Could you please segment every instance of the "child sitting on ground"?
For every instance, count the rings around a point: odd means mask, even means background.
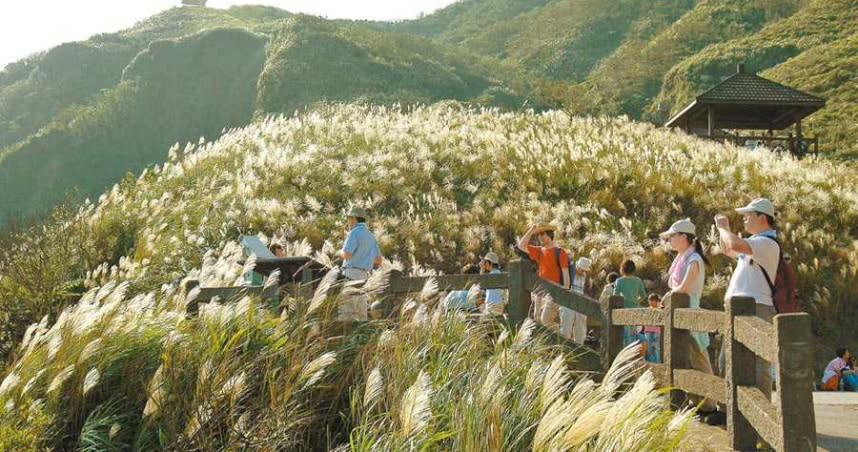
[[[646,361],[656,363],[661,363],[661,327],[657,326],[645,326],[643,330],[647,345]],[[663,308],[662,302],[660,296],[653,293],[648,296],[648,303],[650,308],[657,309]]]

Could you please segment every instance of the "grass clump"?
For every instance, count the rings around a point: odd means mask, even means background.
[[[128,282],[93,289],[52,324],[46,321],[32,325],[20,347],[20,354],[0,386],[0,403],[8,409],[0,420],[0,433],[25,424],[25,431],[1,437],[9,444],[25,444],[33,450],[396,450],[419,448],[426,450],[607,450],[673,450],[681,443],[691,412],[669,413],[648,372],[640,376],[639,350],[633,347],[621,354],[600,385],[570,369],[576,350],[552,344],[527,320],[518,331],[444,312],[429,296],[407,301],[396,317],[347,329],[344,334],[329,320],[340,298],[320,291],[315,297],[286,297],[279,315],[250,298],[202,304],[197,315],[187,316],[184,311],[197,293],[181,294],[172,285],[155,292],[128,295]]]

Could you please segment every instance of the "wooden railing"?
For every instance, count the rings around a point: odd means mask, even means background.
[[[614,296],[600,302],[588,296],[577,294],[539,277],[531,263],[523,261],[511,261],[506,273],[477,275],[448,275],[432,277],[440,290],[466,290],[474,283],[485,289],[508,289],[506,321],[516,328],[527,316],[531,308],[531,292],[538,291],[550,294],[556,304],[599,320],[601,327],[599,346],[603,365],[606,369],[622,348],[624,326],[648,325],[662,327],[662,364],[647,363],[660,386],[708,398],[726,406],[728,430],[731,446],[734,450],[755,450],[758,435],[778,451],[816,451],[815,419],[812,395],[812,342],[809,316],[805,313],[776,315],[772,324],[755,315],[755,301],[749,298],[732,298],[723,312],[689,307],[688,295],[676,294],[665,298],[665,309],[623,308],[623,298]],[[692,369],[677,367],[677,363],[686,362],[681,340],[691,340],[688,331],[721,333],[726,341],[726,364],[724,378]],[[773,404],[756,385],[756,362],[759,358],[776,364],[777,397]],[[392,271],[385,295],[395,295],[421,291],[429,277],[407,277]],[[223,299],[243,294],[257,294],[267,297],[276,296],[276,291],[263,293],[261,287],[202,288],[197,300],[202,303],[217,295]]]
[[[755,300],[743,297],[733,298],[726,305],[726,312],[689,307],[688,295],[675,294],[665,299],[665,308],[661,310],[646,308],[618,309],[623,300],[614,298],[610,318],[611,337],[619,337],[624,325],[653,325],[662,327],[663,343],[663,363],[649,365],[661,385],[708,398],[726,406],[731,447],[736,450],[756,450],[757,434],[778,451],[816,451],[815,419],[812,392],[813,378],[811,353],[813,349],[809,315],[805,313],[776,315],[772,324],[755,315]],[[726,342],[725,378],[695,370],[677,367],[676,362],[688,362],[679,356],[684,350],[676,337],[684,331],[709,332],[720,332]],[[774,404],[756,383],[756,365],[759,358],[775,365],[777,390]],[[617,347],[612,347],[608,356],[615,356]]]
[[[741,136],[739,135],[727,135],[723,136],[703,137],[713,141],[723,142],[728,141],[738,147],[745,147],[748,141],[759,142],[765,143],[765,145],[768,149],[773,150],[778,146],[782,147],[783,151],[801,157],[808,155],[818,155],[818,151],[819,141],[818,137],[801,137],[754,135]]]

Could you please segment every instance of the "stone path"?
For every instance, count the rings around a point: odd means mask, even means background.
[[[814,397],[818,450],[822,452],[858,452],[858,393],[834,392],[815,392]],[[690,432],[692,440],[691,444],[692,450],[706,452],[719,452],[732,451],[728,446],[728,438],[725,428],[705,425],[693,425]]]

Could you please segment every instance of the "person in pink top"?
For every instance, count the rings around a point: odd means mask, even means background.
[[[656,363],[661,363],[661,326],[649,326],[644,326],[643,330],[647,343],[646,361]],[[663,308],[659,295],[653,293],[648,296],[648,301],[650,308],[657,309]]]
[[[671,289],[665,297],[675,293],[688,294],[690,307],[698,309],[704,285],[706,260],[696,235],[696,228],[690,219],[683,219],[672,224],[669,229],[659,235],[677,254],[668,272],[668,284]],[[695,369],[706,374],[714,375],[707,350],[708,345],[708,333],[695,333],[684,330],[676,330],[675,338],[678,352],[674,359],[673,365],[677,368]],[[715,401],[708,399],[701,400],[695,396],[689,396],[690,405],[698,405],[698,412],[703,418],[717,412]]]

